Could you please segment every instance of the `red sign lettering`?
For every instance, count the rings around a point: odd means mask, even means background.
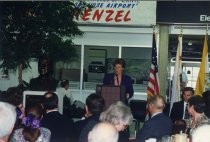
[[[131,20],[131,18],[129,18],[130,10],[128,11],[127,12],[124,17],[124,21],[126,22]]]
[[[103,9],[100,13],[99,9],[97,9],[94,13],[92,19],[94,22],[95,18],[98,22],[100,20],[102,15],[104,11]]]
[[[94,11],[92,11],[89,9],[85,10],[85,11],[82,17],[83,22],[84,21],[87,21],[91,19],[94,23],[94,21],[97,22],[104,20],[105,21],[108,23],[109,22],[126,22],[131,21],[131,18],[129,17],[130,13],[130,10],[127,11],[123,10],[114,10],[110,9],[108,10],[104,10],[98,9]]]
[[[91,15],[90,11],[91,13],[91,9],[87,9],[87,11],[86,9],[82,17],[82,20],[85,21],[89,20],[89,17],[87,17]]]
[[[119,11],[117,11],[117,13],[115,17],[115,21],[118,22],[122,21],[123,12],[125,11],[121,10]]]
[[[106,22],[109,22],[113,20],[113,18],[111,18],[114,12],[114,10],[106,10],[107,15],[108,14],[105,19]]]

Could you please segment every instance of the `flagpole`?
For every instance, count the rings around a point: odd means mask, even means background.
[[[181,38],[183,35],[183,28],[181,24],[180,33]]]
[[[153,34],[155,34],[156,26],[157,25],[152,25],[153,30]]]
[[[178,96],[177,101],[180,101],[181,97],[181,90],[182,92],[181,88],[182,90],[181,86],[182,82],[181,83],[182,69],[182,50],[183,46],[182,48],[183,33],[183,28],[181,24],[181,26],[179,38],[179,48],[180,46],[179,51],[179,56],[180,54],[179,59],[178,66],[179,78],[178,76],[179,82],[178,81],[179,88],[179,92]]]

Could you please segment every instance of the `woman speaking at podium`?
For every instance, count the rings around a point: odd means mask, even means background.
[[[117,59],[116,58],[113,64],[114,68],[114,73],[106,74],[103,80],[103,84],[106,85],[123,86],[125,86],[126,102],[125,101],[126,105],[128,103],[128,99],[132,97],[134,92],[133,89],[131,76],[130,78],[128,75],[124,74],[124,70],[126,65],[124,60],[120,58]]]

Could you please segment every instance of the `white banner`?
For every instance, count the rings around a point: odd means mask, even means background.
[[[131,1],[127,0],[123,1],[113,0],[91,0],[85,1],[93,6],[92,10],[86,10],[82,16],[77,20],[79,23],[92,24],[102,24],[121,25],[147,25],[151,26],[156,24],[156,1],[143,1],[137,0]],[[77,7],[80,7],[80,2],[78,1],[73,2],[75,3]]]

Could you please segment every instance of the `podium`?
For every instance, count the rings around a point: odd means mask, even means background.
[[[96,89],[96,93],[99,94],[104,98],[105,102],[105,109],[106,109],[112,104],[118,101],[122,101],[122,102],[126,103],[126,99],[125,86],[121,86],[107,85],[97,85]]]

